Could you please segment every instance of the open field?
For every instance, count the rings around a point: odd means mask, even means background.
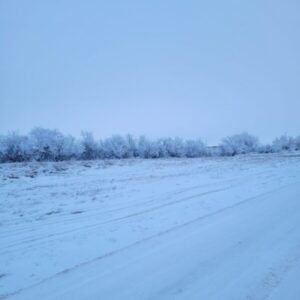
[[[149,299],[258,300],[262,299],[283,300],[300,300],[300,154],[296,152],[284,154],[250,155],[222,158],[92,161],[0,164],[0,299],[62,299],[66,300],[121,299],[135,300]]]

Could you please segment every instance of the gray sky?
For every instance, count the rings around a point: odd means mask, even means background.
[[[0,133],[15,130],[25,133],[35,126],[54,128],[78,136],[82,130],[91,130],[96,137],[105,137],[115,133],[145,134],[150,137],[180,136],[186,138],[202,137],[209,143],[217,143],[221,137],[243,131],[249,131],[265,141],[284,133],[295,135],[300,134],[300,38],[300,0],[276,1],[252,0],[204,1],[176,0],[130,1],[126,0],[114,1],[89,0],[33,1],[0,0]]]

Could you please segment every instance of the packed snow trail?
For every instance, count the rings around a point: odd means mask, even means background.
[[[1,273],[5,274],[0,280],[0,294],[3,299],[76,299],[80,300],[89,299],[208,299],[253,300],[266,299],[277,300],[281,299],[300,300],[299,280],[300,276],[300,160],[299,156],[291,157],[272,156],[264,161],[254,157],[215,161],[209,160],[148,162],[116,167],[115,172],[89,171],[85,174],[91,185],[85,189],[90,190],[94,179],[108,180],[102,184],[105,191],[111,179],[122,173],[111,193],[123,188],[124,193],[118,194],[99,210],[94,207],[88,212],[89,203],[83,204],[82,213],[67,214],[67,209],[40,219],[33,214],[25,220],[16,218],[14,223],[3,222],[0,234],[1,242]],[[3,187],[8,199],[11,194],[18,200],[16,189],[24,188],[33,183],[24,182],[14,187],[13,181]],[[69,182],[77,182],[72,172],[59,180],[57,176],[44,178],[53,192],[59,188],[50,181],[58,182],[73,175]],[[35,213],[40,215],[43,205],[37,207]],[[71,212],[75,212],[73,203],[69,203]],[[27,205],[23,198],[19,205]],[[33,278],[25,275],[35,273]],[[64,192],[73,187],[72,183]],[[131,177],[134,172],[136,177]]]

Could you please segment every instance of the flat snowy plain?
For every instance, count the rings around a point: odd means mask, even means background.
[[[222,158],[139,160],[0,164],[0,299],[19,299],[108,300],[112,299],[133,300],[153,299],[240,300],[270,299],[275,300],[300,300],[300,153],[253,155]]]

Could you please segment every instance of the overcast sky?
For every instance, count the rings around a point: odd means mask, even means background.
[[[104,137],[117,133],[144,134],[151,137],[180,136],[186,138],[202,137],[209,143],[215,143],[226,135],[246,131],[255,134],[265,141],[284,133],[300,135],[300,1],[228,0],[212,1],[168,0],[134,1],[68,0],[31,1],[0,0],[0,133],[15,130],[25,134],[34,126],[53,128],[78,136],[82,130],[91,130],[97,138]]]

